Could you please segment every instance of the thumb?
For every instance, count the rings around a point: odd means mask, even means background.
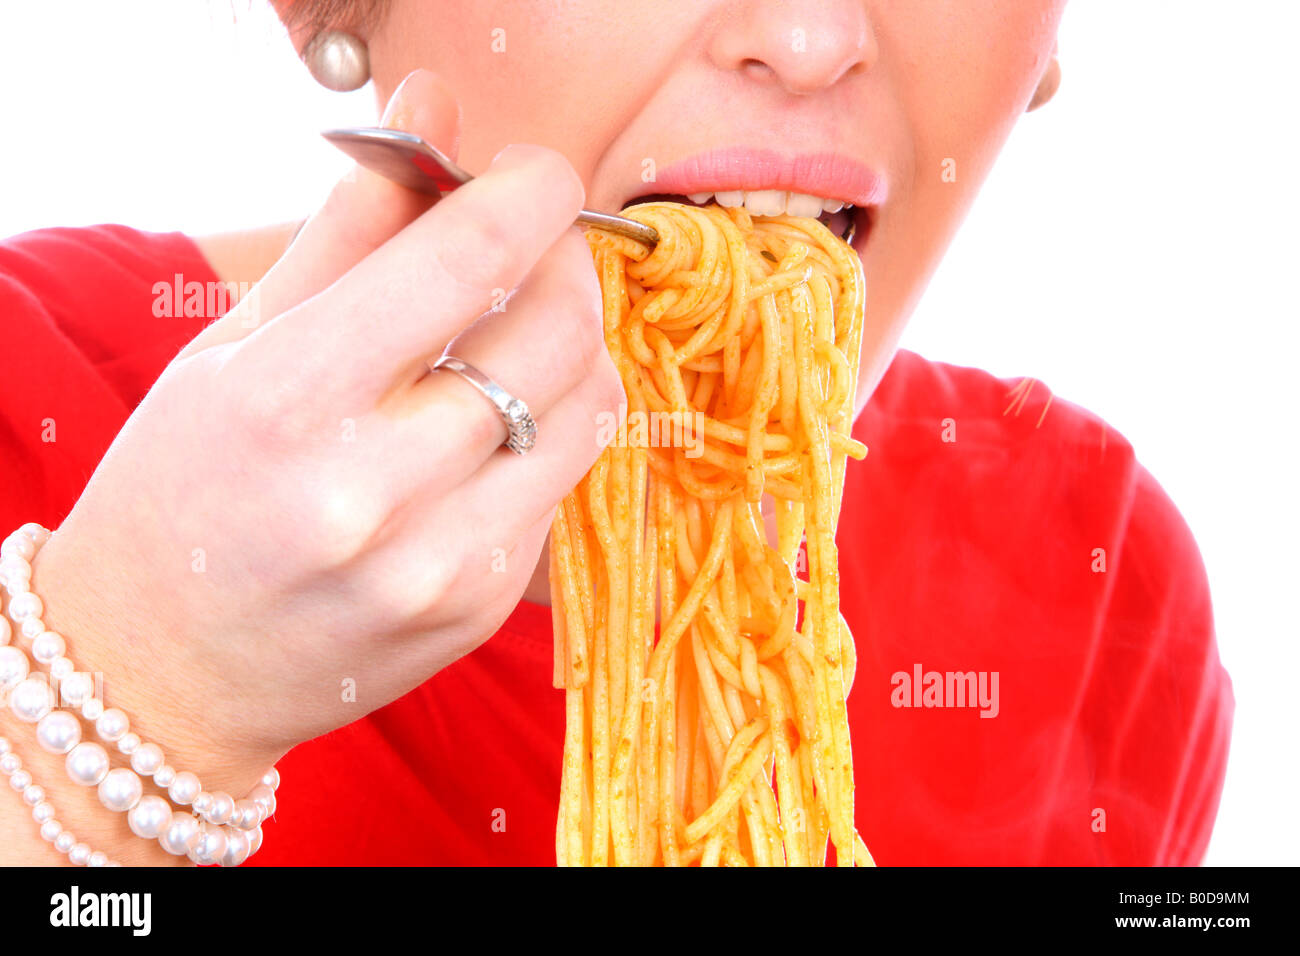
[[[402,187],[361,166],[356,166],[334,187],[324,204],[304,225],[285,254],[235,308],[201,332],[179,355],[181,359],[201,350],[243,338],[279,314],[316,295],[427,210],[435,201],[432,197]],[[381,125],[419,135],[455,160],[459,143],[460,109],[451,88],[437,75],[427,70],[417,70],[408,75],[389,100]]]

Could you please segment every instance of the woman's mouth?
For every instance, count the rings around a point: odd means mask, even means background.
[[[639,196],[629,201],[627,206],[650,202],[674,202],[687,205],[703,206],[713,204],[726,208],[744,207],[751,216],[778,216],[782,215],[816,218],[832,232],[847,242],[852,240],[856,234],[864,234],[869,226],[868,208],[860,208],[843,200],[826,198],[811,194],[772,189],[741,190],[698,191],[688,194],[654,193]]]
[[[694,205],[713,203],[732,208],[743,206],[753,216],[787,215],[818,218],[835,234],[849,242],[856,236],[859,246],[870,230],[875,212],[888,196],[888,185],[883,175],[854,156],[833,152],[787,154],[773,150],[735,146],[697,152],[658,169],[645,193],[630,196],[623,205],[655,200],[665,200]]]

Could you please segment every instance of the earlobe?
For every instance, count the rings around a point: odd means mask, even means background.
[[[1058,90],[1061,82],[1061,70],[1058,57],[1054,55],[1051,60],[1039,83],[1031,100],[1027,107],[1025,112],[1031,112],[1044,105],[1052,99]]]

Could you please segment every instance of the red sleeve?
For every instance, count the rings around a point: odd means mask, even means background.
[[[169,315],[171,308],[157,308],[158,290],[182,282],[215,283],[216,276],[193,242],[181,234],[155,234],[109,225],[84,228],[39,230],[0,241],[0,316],[7,344],[0,352],[0,450],[6,465],[0,472],[0,527],[11,529],[32,519],[56,528],[75,502],[111,442],[165,365],[205,325],[206,318]]]
[[[843,608],[858,646],[858,671],[849,705],[858,783],[858,826],[881,864],[1115,865],[1196,864],[1203,858],[1223,784],[1234,702],[1230,681],[1218,658],[1206,572],[1191,533],[1173,503],[1138,460],[1130,444],[1096,416],[1033,385],[900,354],[854,429],[871,453],[850,469],[839,536]],[[988,681],[993,706],[977,708],[947,689],[935,699],[896,691],[965,673]]]
[[[1091,789],[1100,807],[1106,810],[1107,838],[1102,862],[1197,866],[1205,855],[1225,774],[1234,702],[1231,683],[1217,652],[1209,588],[1201,556],[1186,523],[1154,478],[1137,465],[1126,529],[1110,559],[1109,592],[1104,594],[1087,692],[1080,709],[1079,732],[1090,740],[1096,761],[1096,781]]]

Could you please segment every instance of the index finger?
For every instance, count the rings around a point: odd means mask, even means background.
[[[180,354],[181,358],[200,350],[246,337],[259,326],[322,291],[429,208],[432,198],[402,187],[359,165],[335,186],[324,205],[302,227],[288,249],[243,301],[218,321],[207,327]],[[384,126],[420,135],[454,158],[459,135],[459,106],[448,84],[439,76],[424,69],[412,72],[392,95],[382,122]]]
[[[276,371],[301,376],[311,389],[345,394],[348,406],[375,401],[392,390],[395,381],[410,377],[429,358],[440,354],[455,335],[494,306],[521,282],[581,211],[586,192],[575,170],[559,152],[540,146],[517,144],[502,149],[485,173],[451,193],[315,298],[280,317],[260,333],[268,345],[283,344],[286,354],[295,355],[294,368]]]

